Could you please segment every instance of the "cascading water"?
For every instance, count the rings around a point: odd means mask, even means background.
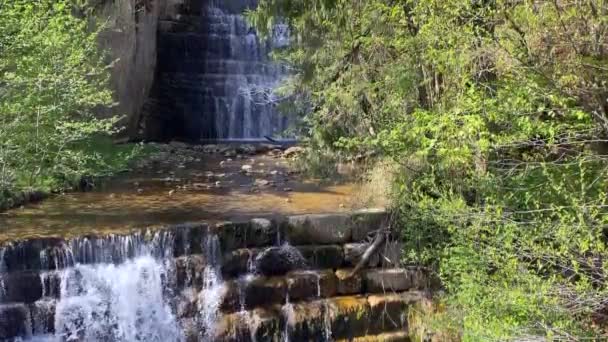
[[[218,318],[219,308],[223,296],[225,291],[221,271],[221,254],[219,241],[218,237],[214,235],[209,235],[205,241],[204,251],[207,263],[203,273],[203,287],[199,295],[199,309],[202,335],[205,340],[210,340],[214,333],[213,328]]]
[[[289,46],[290,39],[288,25],[276,25],[269,39],[261,40],[255,31],[245,20],[242,12],[256,6],[256,0],[225,1],[221,0],[191,1],[191,5],[178,7],[178,14],[171,18],[171,23],[179,23],[159,32],[158,72],[154,89],[145,111],[149,114],[145,130],[149,139],[196,139],[258,140],[268,136],[280,137],[292,122],[287,113],[280,113],[277,106],[283,101],[276,89],[289,72],[288,67],[272,60],[269,56],[271,49]],[[192,6],[203,6],[198,9]]]
[[[61,284],[61,299],[57,304],[55,322],[55,337],[61,340],[107,341],[179,341],[183,339],[175,318],[163,297],[163,278],[166,272],[164,265],[148,255],[140,257],[120,265],[78,265],[63,272]]]
[[[179,341],[184,340],[181,330],[167,300],[166,292],[170,281],[171,267],[166,258],[172,250],[172,236],[168,233],[159,233],[149,242],[144,241],[142,233],[129,236],[114,236],[98,239],[85,238],[72,240],[60,247],[43,250],[40,254],[40,263],[43,269],[57,268],[57,271],[47,271],[39,273],[42,286],[42,299],[36,302],[31,313],[35,324],[26,335],[34,334],[28,341],[112,341],[123,342],[140,341],[144,342]],[[47,322],[50,317],[54,322]]]

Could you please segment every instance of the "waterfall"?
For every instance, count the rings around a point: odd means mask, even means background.
[[[219,239],[216,235],[209,235],[205,240],[204,251],[207,262],[203,275],[203,287],[199,295],[199,305],[200,319],[203,337],[207,340],[211,340],[214,332],[213,328],[218,318],[219,309],[225,290],[221,272],[221,255]]]
[[[256,0],[223,1],[209,0],[186,6],[177,7],[170,22],[179,23],[159,32],[157,77],[146,112],[150,114],[145,125],[146,134],[150,140],[184,139],[196,141],[200,139],[247,140],[261,140],[264,136],[289,137],[284,133],[294,120],[286,113],[281,113],[278,105],[285,101],[276,89],[291,72],[286,65],[273,60],[269,55],[273,48],[287,47],[291,39],[288,25],[277,24],[267,39],[261,39],[253,27],[249,25],[243,15],[244,11],[255,7]]]
[[[209,41],[228,40],[228,47],[215,56],[209,56],[206,62],[208,68],[205,76],[215,77],[217,82],[209,84],[207,88],[213,97],[215,121],[217,138],[224,139],[258,139],[266,135],[272,136],[281,133],[286,127],[285,117],[277,111],[276,106],[280,101],[275,90],[287,73],[285,67],[271,61],[268,56],[271,48],[286,46],[289,41],[289,31],[285,25],[277,26],[269,42],[260,41],[256,33],[246,22],[241,14],[232,13],[220,3],[209,5],[206,18],[209,22]]]
[[[54,328],[56,334],[46,341],[144,341],[149,342],[182,341],[181,331],[173,314],[163,295],[164,288],[163,279],[166,273],[165,265],[149,255],[144,255],[119,265],[109,264],[87,265],[78,264],[61,272],[61,294],[56,306]],[[34,340],[42,340],[40,336]]]

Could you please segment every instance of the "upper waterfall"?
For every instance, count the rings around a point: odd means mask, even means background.
[[[271,60],[269,54],[272,48],[289,45],[289,29],[283,25],[278,25],[269,39],[263,41],[243,17],[244,10],[256,6],[255,1],[241,0],[237,1],[187,1],[165,18],[159,32],[158,64],[155,88],[146,106],[145,132],[149,140],[184,139],[188,140],[211,139],[260,139],[266,136],[277,136],[283,133],[290,123],[288,117],[278,111],[277,106],[280,100],[275,91],[280,82],[288,73],[287,67]]]

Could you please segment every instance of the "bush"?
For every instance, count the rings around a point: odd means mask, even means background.
[[[606,155],[608,77],[608,9],[604,1],[566,2],[522,2],[439,0],[305,1],[263,0],[249,18],[264,32],[277,21],[288,22],[294,35],[291,47],[276,54],[299,69],[297,91],[305,92],[310,100],[310,139],[344,153],[359,153],[363,150],[377,151],[401,165],[402,171],[396,179],[394,209],[400,214],[405,242],[404,261],[433,267],[441,276],[446,289],[444,317],[466,341],[514,340],[537,336],[567,340],[603,336],[602,326],[608,307],[601,298],[606,298],[606,242],[608,167]]]
[[[98,35],[104,26],[74,0],[6,0],[0,2],[0,190],[4,194],[26,188],[56,189],[78,180],[84,174],[96,174],[100,166],[98,155],[93,151],[80,148],[95,136],[115,133],[116,117],[101,119],[95,115],[99,110],[113,105],[112,94],[109,88],[109,67],[104,52],[98,49]]]

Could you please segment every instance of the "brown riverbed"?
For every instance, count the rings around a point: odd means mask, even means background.
[[[64,236],[121,232],[144,227],[159,227],[169,224],[196,221],[215,222],[229,220],[239,220],[252,217],[316,213],[325,213],[346,211],[354,207],[352,199],[358,187],[354,182],[346,181],[310,179],[296,173],[290,165],[289,159],[278,153],[269,151],[252,155],[235,154],[231,151],[226,152],[206,153],[201,150],[165,147],[160,152],[128,173],[107,180],[92,191],[61,194],[37,204],[32,204],[0,214],[0,241],[37,237]]]

